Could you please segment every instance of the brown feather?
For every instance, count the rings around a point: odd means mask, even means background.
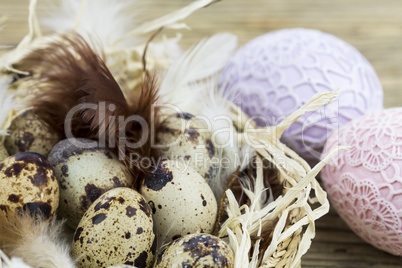
[[[40,93],[36,94],[34,98],[30,104],[33,108],[34,113],[47,123],[58,133],[61,138],[65,138],[64,124],[66,116],[71,109],[78,104],[79,99],[85,96],[85,92],[77,90],[82,82],[84,78],[85,73],[89,71],[97,71],[99,68],[99,57],[95,54],[87,43],[79,36],[71,36],[63,35],[59,40],[49,43],[46,47],[35,50],[21,60],[17,67],[21,70],[27,71],[32,74],[28,79],[33,80],[36,87],[40,89]],[[83,121],[78,113],[72,119],[72,127],[74,136],[88,136],[89,127]]]
[[[142,84],[142,90],[140,96],[129,96],[127,100],[118,84],[102,59],[79,35],[68,36],[63,34],[60,41],[55,41],[44,48],[35,50],[22,60],[19,68],[32,74],[31,78],[40,91],[31,103],[34,113],[56,130],[62,138],[66,137],[64,125],[68,112],[77,105],[88,103],[99,105],[95,109],[91,108],[82,109],[71,118],[72,131],[73,137],[83,137],[98,140],[100,144],[110,148],[119,154],[120,158],[132,171],[133,175],[137,178],[142,169],[137,162],[130,162],[130,154],[136,153],[142,157],[150,157],[150,132],[146,138],[146,142],[141,147],[133,148],[126,146],[128,142],[135,143],[141,140],[143,133],[143,126],[137,122],[132,121],[125,125],[124,121],[131,116],[135,115],[144,119],[149,128],[152,122],[152,104],[156,101],[157,89],[155,79],[147,75]]]
[[[151,157],[151,141],[152,137],[151,132],[154,129],[157,122],[158,110],[153,108],[155,103],[156,103],[158,90],[157,81],[155,76],[146,75],[141,84],[141,93],[139,96],[135,94],[128,96],[129,110],[129,115],[138,115],[145,120],[148,127],[148,131],[145,144],[138,148],[126,148],[126,157],[125,161],[126,165],[141,167],[140,170],[144,171],[139,164],[133,163],[131,159],[132,154],[136,154],[142,157]],[[141,125],[136,121],[132,121],[126,128],[126,135],[128,143],[138,143],[145,134]],[[121,132],[124,126],[120,125],[119,128]]]
[[[108,127],[109,123],[108,119],[112,116],[127,115],[128,111],[128,106],[124,95],[119,86],[106,66],[100,58],[99,61],[98,70],[89,70],[84,74],[79,87],[76,91],[81,91],[86,94],[78,101],[81,103],[94,103],[98,104],[103,103],[105,104],[105,110],[101,112],[99,105],[97,110],[89,109],[84,111],[82,117],[85,121],[89,123],[92,130],[96,130],[96,129],[105,131]],[[115,110],[111,111],[108,107],[113,104],[115,106]]]

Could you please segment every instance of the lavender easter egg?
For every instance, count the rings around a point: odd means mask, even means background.
[[[263,35],[249,42],[237,52],[223,70],[220,79],[220,88],[250,116],[254,118],[258,125],[276,125],[287,116],[310,100],[312,96],[318,92],[340,90],[340,97],[337,101],[313,113],[307,114],[296,121],[282,136],[282,141],[311,163],[315,163],[319,158],[326,140],[334,130],[350,121],[366,113],[383,107],[383,91],[375,71],[367,60],[352,46],[332,35],[315,30],[297,28],[276,31]]]
[[[339,144],[349,146],[351,149],[339,151],[322,170],[322,179],[332,204],[351,229],[364,240],[376,247],[392,254],[402,256],[402,108],[394,108],[381,111],[370,113],[347,124],[329,138],[323,152],[323,156],[327,154],[330,149]]]

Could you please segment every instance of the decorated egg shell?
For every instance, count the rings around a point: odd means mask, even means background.
[[[54,147],[49,156],[49,162],[53,165],[55,173],[60,185],[60,202],[59,215],[67,220],[67,224],[74,230],[85,212],[94,201],[104,193],[111,189],[118,187],[131,187],[134,180],[128,168],[118,160],[117,156],[109,150],[105,148],[99,148],[94,141],[79,138],[76,145],[68,140],[62,140]]]
[[[165,160],[156,168],[154,172],[146,177],[141,185],[140,192],[148,202],[152,208],[158,233],[158,240],[162,242],[168,242],[188,234],[200,232],[211,233],[213,230],[217,215],[217,203],[214,195],[211,189],[205,180],[190,166],[186,167],[182,162],[169,160]]]
[[[75,232],[73,241],[72,252],[73,257],[78,259],[77,263],[78,267],[108,267],[114,265],[124,264],[139,267],[150,267],[156,252],[157,240],[151,209],[142,196],[134,190],[122,187],[113,189],[105,193],[91,205],[82,218]]]
[[[191,234],[184,237],[176,239],[176,240],[164,246],[160,250],[159,249],[154,268],[177,267],[212,267],[229,268],[234,267],[234,254],[231,248],[220,238],[207,234]]]
[[[28,110],[12,119],[10,127],[8,129],[10,135],[5,137],[4,145],[10,155],[11,155],[23,152],[34,152],[47,157],[52,148],[59,140],[58,136],[47,124],[42,121],[30,110]]]
[[[0,213],[13,213],[27,210],[33,213],[39,212],[46,218],[50,218],[57,210],[59,203],[59,187],[51,165],[44,156],[34,153],[22,153],[10,157],[0,163],[0,183],[1,187],[0,196]]]
[[[238,105],[261,126],[277,124],[308,101],[318,92],[340,90],[340,95],[337,101],[318,110],[302,116],[285,131],[281,140],[298,153],[311,164],[315,164],[319,158],[326,140],[332,132],[351,120],[371,111],[383,108],[383,94],[382,87],[374,70],[370,64],[360,52],[342,40],[330,34],[310,29],[295,28],[276,31],[263,35],[249,42],[238,51],[224,69],[220,78],[220,88],[234,97],[234,102]]]
[[[339,133],[334,133],[328,140],[324,150],[323,157],[334,147],[338,145],[350,146],[349,150],[343,150],[336,154],[322,170],[322,179],[331,202],[339,214],[354,232],[364,240],[376,247],[395,255],[402,255],[402,108],[393,108],[377,112],[373,112],[351,122],[340,129]]]
[[[185,161],[199,173],[208,183],[218,170],[217,161],[212,160],[217,157],[217,153],[211,139],[211,133],[207,128],[205,122],[188,113],[178,113],[168,117],[162,122],[158,128],[156,138],[158,148],[155,149],[156,157],[164,159],[180,159]]]

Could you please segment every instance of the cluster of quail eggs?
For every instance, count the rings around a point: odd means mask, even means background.
[[[56,214],[60,218],[65,219],[67,224],[75,232],[72,236],[72,257],[77,260],[77,267],[124,267],[128,266],[143,267],[234,267],[234,257],[232,249],[221,239],[212,235],[218,211],[216,198],[209,184],[217,169],[213,164],[216,153],[209,131],[199,131],[206,128],[201,122],[190,122],[194,117],[188,114],[171,115],[164,120],[157,131],[157,140],[160,147],[154,151],[155,161],[154,168],[140,179],[139,187],[135,190],[134,179],[130,171],[110,149],[99,147],[96,141],[82,138],[59,140],[58,136],[44,123],[29,110],[14,118],[8,130],[9,134],[0,145],[0,184],[3,189],[0,193],[0,213],[10,214],[26,211],[43,215],[45,221]]]

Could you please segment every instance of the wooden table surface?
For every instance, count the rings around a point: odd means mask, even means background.
[[[315,28],[335,35],[351,44],[361,51],[373,65],[377,72],[384,88],[386,107],[402,106],[402,0],[334,0],[330,1],[315,0],[225,0],[199,11],[184,21],[193,29],[185,32],[181,43],[184,48],[203,38],[217,32],[228,31],[239,36],[240,45],[264,33],[278,29],[293,27]],[[402,267],[402,257],[393,256],[383,252],[365,243],[351,231],[332,209],[329,214],[318,220],[316,227],[317,235],[308,253],[302,258],[302,267],[374,267],[379,268]],[[7,26],[0,34],[0,44],[16,45],[27,32],[27,0],[0,0],[0,15],[5,14],[9,17]],[[188,4],[190,0],[146,0],[150,7],[144,17],[154,18]]]

